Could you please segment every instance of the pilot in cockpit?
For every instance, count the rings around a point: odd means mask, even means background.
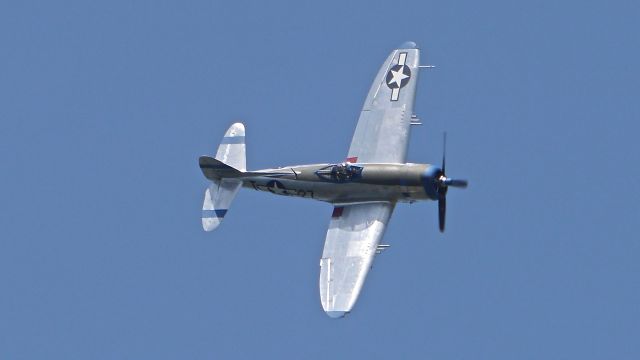
[[[338,179],[343,181],[344,180],[348,179],[350,176],[348,169],[348,165],[347,164],[343,162],[343,163],[336,165],[334,169],[335,173],[335,175]]]
[[[334,178],[339,181],[343,181],[350,180],[355,177],[359,174],[359,170],[361,170],[361,167],[355,166],[346,162],[344,162],[333,166],[331,173]]]

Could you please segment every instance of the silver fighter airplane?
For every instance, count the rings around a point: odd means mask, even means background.
[[[440,231],[444,231],[447,187],[467,187],[467,181],[446,177],[444,153],[441,167],[425,164],[405,163],[410,127],[420,123],[413,113],[417,80],[420,67],[419,57],[420,52],[415,43],[409,42],[392,51],[378,72],[365,100],[345,162],[294,166],[252,171],[246,171],[245,142],[245,129],[242,123],[234,123],[224,135],[215,157],[203,156],[199,157],[199,165],[205,177],[211,181],[205,193],[202,211],[202,224],[205,231],[211,231],[219,226],[239,189],[243,187],[279,195],[300,197],[328,202],[334,206],[320,262],[319,286],[321,303],[325,312],[332,318],[342,317],[351,311],[358,297],[374,257],[388,246],[380,243],[386,227],[397,202],[409,203],[420,200],[438,200]]]

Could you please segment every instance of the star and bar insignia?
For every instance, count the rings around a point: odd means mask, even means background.
[[[400,54],[398,60],[398,64],[392,67],[387,74],[386,79],[386,84],[392,91],[391,97],[391,101],[398,101],[400,93],[400,89],[406,85],[409,81],[411,76],[411,71],[409,66],[405,65],[407,54],[408,53],[404,52]]]

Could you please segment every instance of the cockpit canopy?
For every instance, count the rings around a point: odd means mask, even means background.
[[[362,166],[358,166],[347,162],[345,162],[338,164],[330,165],[324,168],[317,170],[316,173],[321,178],[337,182],[347,182],[361,177],[361,175],[363,168]]]

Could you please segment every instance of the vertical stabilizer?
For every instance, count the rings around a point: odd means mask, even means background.
[[[243,123],[234,123],[226,132],[218,148],[215,158],[220,161],[232,167],[241,171],[246,171],[246,156],[245,133],[245,129]]]

